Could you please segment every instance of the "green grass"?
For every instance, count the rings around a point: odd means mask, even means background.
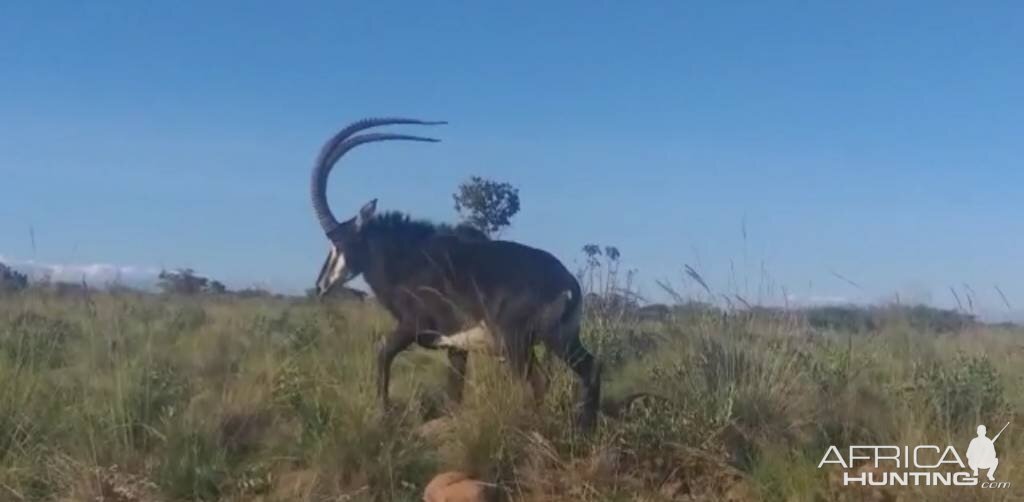
[[[559,363],[551,362],[549,393],[540,405],[493,360],[472,356],[465,401],[454,409],[444,402],[445,357],[418,348],[399,355],[393,371],[392,412],[383,416],[374,396],[375,349],[392,322],[373,304],[327,304],[273,299],[175,298],[130,294],[62,297],[33,292],[0,298],[0,500],[65,500],[166,501],[189,500],[419,500],[425,483],[440,470],[461,469],[498,486],[507,500],[877,500],[1014,500],[1024,492],[1024,419],[1024,333],[1002,328],[972,327],[952,335],[922,332],[895,316],[868,334],[813,332],[800,317],[764,315],[690,315],[680,320],[632,325],[609,319],[588,319],[584,337],[606,363],[606,401],[639,391],[656,392],[670,401],[641,400],[622,419],[603,418],[595,434],[583,437],[572,426],[575,380]],[[873,492],[837,486],[834,470],[816,468],[828,444],[954,444],[963,452],[978,422],[997,430],[1005,421],[1013,422],[996,444],[1001,456],[998,478],[1013,483],[1007,490],[904,488]],[[432,433],[421,434],[422,423],[439,416]]]

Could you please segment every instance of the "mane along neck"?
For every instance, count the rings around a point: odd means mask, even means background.
[[[363,229],[364,235],[368,240],[381,242],[386,241],[398,244],[414,245],[432,237],[440,235],[453,235],[469,241],[476,241],[489,240],[488,236],[481,231],[467,224],[452,225],[441,223],[435,223],[420,219],[413,219],[407,214],[395,211],[390,211],[379,215],[370,220]]]
[[[413,220],[408,215],[398,212],[390,211],[370,219],[363,229],[363,233],[368,242],[377,246],[384,245],[388,247],[397,246],[414,246],[440,233],[441,226],[425,220]]]
[[[370,253],[369,264],[365,277],[368,283],[375,291],[397,281],[408,272],[420,266],[425,257],[418,251],[429,239],[439,236],[456,236],[467,241],[479,241],[488,240],[487,236],[480,231],[466,225],[453,226],[446,224],[440,224],[418,219],[413,219],[407,214],[391,211],[379,215],[368,221],[362,231]]]

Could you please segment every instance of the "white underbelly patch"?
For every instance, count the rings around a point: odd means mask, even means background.
[[[437,347],[452,348],[466,351],[481,352],[494,352],[497,347],[496,341],[492,332],[482,321],[481,323],[463,331],[443,336],[437,342]]]

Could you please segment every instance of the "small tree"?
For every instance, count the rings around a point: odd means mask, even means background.
[[[585,281],[584,288],[588,292],[606,296],[623,285],[619,284],[619,271],[621,254],[616,246],[604,246],[603,251],[601,245],[591,243],[583,246],[582,250],[586,257],[586,265],[577,274],[581,281]],[[605,259],[603,265],[601,260],[602,256]],[[604,267],[604,274],[599,272]]]
[[[165,293],[174,294],[192,295],[197,294],[205,288],[208,282],[207,278],[196,275],[193,269],[186,268],[172,272],[162,271],[158,276],[160,289]]]
[[[3,263],[0,263],[0,293],[20,291],[28,287],[28,279],[26,275],[15,270]]]
[[[459,185],[457,192],[453,196],[456,210],[464,222],[480,230],[490,236],[498,235],[502,229],[510,225],[510,220],[520,210],[520,202],[517,188],[509,183],[490,180],[478,176],[474,176]]]
[[[227,288],[221,281],[213,280],[208,283],[207,291],[212,294],[219,295],[227,293]]]
[[[235,291],[234,295],[240,298],[270,298],[275,296],[271,291],[259,286],[251,286]]]
[[[193,269],[185,268],[172,272],[162,271],[158,276],[158,287],[165,293],[171,294],[194,295],[202,293],[217,294],[223,294],[227,292],[226,286],[219,281],[197,275]]]
[[[610,310],[623,311],[638,308],[638,297],[632,288],[635,270],[627,270],[625,278],[620,277],[621,254],[616,246],[602,246],[591,243],[583,246],[582,250],[585,256],[585,265],[578,271],[577,276],[589,302],[600,306],[599,310]]]

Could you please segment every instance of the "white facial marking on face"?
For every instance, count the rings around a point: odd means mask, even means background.
[[[332,247],[331,252],[332,257],[329,275],[328,276],[328,284],[332,284],[339,280],[343,276],[345,269],[345,259],[344,254],[339,251],[336,247]]]
[[[442,337],[438,343],[438,347],[453,348],[466,351],[483,352],[493,352],[496,348],[495,338],[491,332],[482,321],[481,323],[467,330]]]

